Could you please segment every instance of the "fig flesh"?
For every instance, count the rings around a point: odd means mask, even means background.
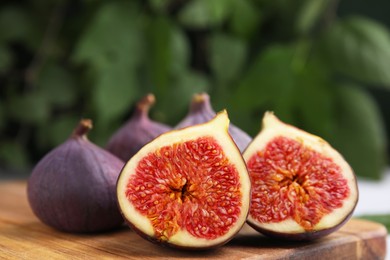
[[[137,103],[134,113],[128,121],[112,135],[107,144],[106,149],[124,161],[129,160],[139,149],[159,135],[172,129],[169,126],[152,120],[149,117],[149,111],[155,102],[155,96],[152,94],[148,94]]]
[[[117,205],[116,194],[116,182],[119,174],[124,164],[121,160],[88,140],[86,134],[92,127],[91,120],[83,119],[68,140],[54,149],[42,158],[34,168],[29,178],[27,188],[28,201],[35,215],[44,223],[56,229],[68,232],[94,232],[110,230],[121,226],[124,222]]]
[[[119,205],[122,213],[131,228],[147,240],[163,245],[186,249],[202,249],[213,248],[226,243],[238,232],[245,223],[249,209],[250,191],[250,182],[246,166],[241,154],[228,133],[229,120],[226,111],[220,113],[209,122],[178,130],[173,130],[161,135],[145,146],[127,162],[120,175],[117,185],[117,193]]]
[[[267,112],[263,119],[263,128],[250,144],[243,155],[247,165],[252,184],[252,194],[250,210],[247,223],[265,235],[292,240],[310,240],[324,236],[338,229],[351,217],[358,200],[358,189],[355,176],[351,168],[341,155],[324,140],[288,124],[281,122],[274,114]]]
[[[175,128],[178,129],[198,124],[204,123],[214,118],[216,114],[212,107],[211,107],[209,94],[204,93],[200,93],[198,94],[194,94],[190,105],[188,113],[183,120],[178,123]],[[243,152],[252,139],[249,135],[239,128],[232,124],[229,124],[229,131],[234,141],[240,150],[242,152]]]

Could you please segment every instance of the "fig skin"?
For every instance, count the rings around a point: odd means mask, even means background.
[[[175,129],[185,128],[186,127],[206,122],[210,120],[215,117],[216,113],[211,106],[210,101],[210,96],[206,93],[197,93],[199,94],[194,94],[190,105],[188,114],[176,125]],[[229,132],[240,151],[243,152],[252,140],[250,136],[242,130],[236,126],[230,123],[229,128]]]
[[[68,140],[51,151],[40,160],[34,168],[28,181],[27,188],[28,201],[33,212],[43,223],[56,229],[67,232],[78,233],[83,233],[107,231],[117,228],[124,223],[118,207],[116,197],[116,182],[119,174],[124,164],[121,160],[88,140],[86,134],[92,127],[92,122],[87,119],[83,119]]]
[[[155,102],[155,96],[152,94],[146,94],[137,104],[134,112],[128,121],[113,134],[106,145],[106,149],[119,158],[124,161],[128,160],[146,144],[161,134],[173,129],[170,126],[154,121],[149,118],[149,111]]]
[[[258,207],[248,215],[247,223],[254,229],[267,236],[280,239],[295,241],[305,241],[317,239],[333,233],[344,225],[352,216],[358,202],[359,196],[357,181],[352,169],[342,156],[323,139],[281,121],[271,112],[265,112],[262,129],[249,146],[243,155],[252,178],[256,178],[256,172],[262,175],[262,181],[256,180],[260,185],[268,184],[273,185],[277,179],[279,189],[290,188],[284,183],[296,184],[304,186],[305,196],[317,198],[309,203],[314,203],[318,214],[324,209],[325,215],[312,215],[310,221],[307,215],[298,212],[298,220],[309,220],[313,226],[305,229],[302,225],[298,231],[296,225],[301,225],[291,216],[279,222],[261,222],[255,218],[260,217],[265,220],[267,216],[258,215],[261,208]],[[265,151],[266,147],[279,137],[286,138],[300,144],[304,152],[306,160],[299,156],[299,152],[295,153],[291,151],[301,151],[290,145],[288,155],[290,159],[285,158],[283,153],[278,154],[274,151],[281,150]],[[271,212],[282,212],[278,205],[285,205],[286,201],[280,201],[277,193],[269,194],[270,189],[252,184],[252,188],[257,190],[257,195],[252,189],[252,194],[258,196],[263,192],[273,198],[278,207]],[[251,163],[255,160],[261,162],[260,157],[255,158],[256,154],[261,156],[272,155],[264,160],[268,163],[263,164],[263,170],[271,166],[272,171],[260,171],[256,169],[252,175]],[[315,152],[315,156],[323,156],[321,160],[327,160],[326,167],[321,169],[322,164],[311,165],[308,149]],[[318,199],[318,194],[329,199],[336,199],[328,205],[340,205],[335,207],[323,208],[315,203],[321,203]],[[320,180],[311,169],[320,169]],[[282,196],[289,203],[291,194],[287,193]],[[298,203],[302,197],[297,196],[296,200],[290,203]],[[276,157],[278,161],[267,162]],[[289,169],[299,169],[297,173]],[[301,171],[305,171],[304,175],[298,175]],[[292,154],[298,154],[298,157],[291,157]],[[292,164],[298,162],[299,168]],[[304,203],[305,210],[310,211]],[[322,205],[329,204],[324,200]],[[337,171],[329,170],[329,166]],[[323,181],[329,181],[323,186]],[[270,179],[265,178],[269,173]],[[271,213],[278,216],[279,213]],[[336,187],[340,184],[345,186]],[[272,147],[276,147],[274,142]],[[285,208],[291,210],[295,208]],[[315,220],[317,216],[321,217]],[[272,176],[277,177],[275,180]],[[284,177],[280,177],[281,173]],[[333,191],[334,195],[330,195]]]
[[[173,130],[163,134],[143,147],[136,155],[127,162],[118,179],[117,188],[118,203],[123,216],[128,226],[140,236],[148,241],[161,246],[194,251],[215,249],[229,242],[241,229],[245,222],[248,215],[250,198],[250,182],[246,167],[240,152],[228,132],[228,120],[226,111],[222,111],[212,122],[205,123],[179,130]],[[237,221],[229,227],[226,232],[212,239],[205,238],[192,235],[186,227],[186,223],[182,223],[179,229],[173,235],[163,239],[156,234],[148,217],[136,209],[134,205],[129,198],[128,187],[131,176],[137,174],[137,168],[143,158],[162,147],[197,139],[198,137],[210,136],[209,132],[213,134],[226,156],[235,166],[239,176],[239,188],[241,193],[240,210],[237,214]],[[202,208],[201,203],[191,201],[189,206],[187,199],[180,198],[185,208],[190,207],[205,209],[207,208]],[[172,188],[169,179],[161,178],[155,179],[160,184],[164,183],[174,191],[177,192],[179,188]],[[214,222],[203,222],[205,226],[211,228]],[[185,183],[192,183],[194,177],[188,177]],[[143,177],[149,176],[150,171],[142,171]],[[208,174],[209,178],[215,173],[212,169]],[[224,202],[229,200],[224,199],[221,201],[215,201],[216,204]],[[222,192],[224,198],[224,190],[217,190],[216,193]],[[169,209],[171,204],[168,204],[163,207]],[[200,172],[203,166],[197,166]],[[185,218],[190,215],[182,215],[181,217]],[[168,192],[165,197],[171,197]],[[203,161],[198,161],[198,163],[203,163]],[[156,197],[151,200],[156,201]],[[191,195],[181,195],[184,196],[193,196]],[[143,184],[147,185],[148,181]],[[197,192],[196,188],[193,192]]]

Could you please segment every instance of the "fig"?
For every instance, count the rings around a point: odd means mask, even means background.
[[[148,94],[138,101],[133,114],[129,120],[111,136],[107,144],[106,149],[124,161],[129,160],[139,149],[159,135],[172,129],[169,126],[152,120],[149,117],[149,111],[155,102],[155,96],[152,94]]]
[[[197,124],[204,123],[212,119],[216,114],[212,107],[211,107],[209,94],[203,93],[198,93],[193,95],[188,114],[186,115],[184,119],[177,124],[175,128],[178,129]],[[252,139],[249,135],[239,128],[232,124],[229,124],[229,131],[234,141],[240,150],[242,152],[243,152]]]
[[[263,126],[260,132],[249,145],[243,155],[247,165],[252,184],[251,203],[249,215],[247,221],[249,225],[265,235],[273,237],[291,240],[311,240],[325,236],[338,229],[351,217],[358,200],[358,189],[356,179],[352,169],[339,152],[323,139],[281,121],[272,112],[266,112],[263,118]]]
[[[56,229],[67,232],[83,233],[105,231],[121,226],[124,222],[118,207],[116,197],[116,182],[124,162],[105,150],[90,142],[87,137],[87,133],[92,127],[92,121],[88,119],[82,119],[69,138],[63,143],[44,156],[34,168],[28,180],[27,189],[28,201],[33,212],[42,222]]]
[[[228,242],[241,228],[245,223],[249,209],[250,193],[250,181],[246,166],[241,154],[228,132],[229,119],[226,110],[218,114],[215,118],[206,123],[164,133],[146,145],[126,163],[119,177],[117,185],[117,194],[119,206],[124,218],[132,229],[146,239],[161,245],[190,250],[215,248]]]

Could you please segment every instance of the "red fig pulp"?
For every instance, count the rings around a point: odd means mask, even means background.
[[[92,143],[87,139],[86,134],[92,127],[91,120],[83,119],[69,139],[42,158],[34,168],[28,181],[27,192],[29,203],[34,213],[43,223],[60,230],[68,232],[93,232],[109,230],[119,226],[124,222],[117,206],[116,191],[116,182],[119,174],[124,164],[120,159]]]
[[[172,128],[161,123],[151,120],[148,115],[150,108],[155,102],[155,96],[152,94],[148,94],[137,103],[136,110],[130,119],[118,130],[113,134],[108,143],[106,149],[126,162],[145,145],[159,135],[168,131]]]
[[[204,123],[210,120],[215,117],[216,113],[211,106],[210,102],[210,98],[208,94],[204,93],[200,93],[194,95],[191,102],[188,114],[186,116],[175,128],[178,129],[198,124]],[[229,133],[238,147],[241,152],[243,152],[252,140],[252,139],[249,135],[239,128],[232,124],[229,124]]]

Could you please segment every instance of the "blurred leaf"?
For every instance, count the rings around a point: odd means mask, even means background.
[[[377,84],[390,87],[390,35],[388,31],[384,26],[366,18],[358,17],[351,17],[335,22],[324,35],[321,45],[322,45],[323,57],[336,70],[349,76],[367,83]]]
[[[220,0],[216,1],[202,0],[193,0],[188,2],[180,12],[178,18],[181,23],[188,27],[195,28],[203,28],[207,27],[220,25],[229,14],[231,10],[232,0]]]
[[[186,113],[189,105],[191,101],[193,94],[201,92],[207,92],[210,87],[210,83],[208,78],[204,75],[200,73],[193,71],[184,71],[180,74],[179,74],[171,87],[169,92],[163,93],[166,95],[157,97],[157,101],[156,106],[154,110],[154,117],[158,120],[162,122],[166,122],[169,124],[174,125],[178,123],[178,119]]]
[[[362,89],[356,86],[339,86],[335,102],[337,114],[337,124],[334,132],[330,134],[327,138],[344,156],[354,170],[357,175],[374,179],[379,179],[382,175],[386,163],[385,159],[386,155],[386,138],[383,123],[380,117],[377,105],[371,96]]]
[[[48,148],[48,147],[52,148],[66,141],[71,135],[76,126],[80,119],[76,115],[72,114],[61,114],[41,124],[38,127],[35,138],[36,138],[39,150],[44,150]]]
[[[294,104],[297,115],[297,117],[294,123],[299,127],[304,128],[305,130],[317,135],[322,136],[333,132],[335,126],[334,117],[335,112],[334,105],[334,91],[333,82],[331,82],[326,68],[317,62],[316,61],[310,60],[303,70],[296,76],[296,81],[294,94]]]
[[[15,169],[26,169],[29,163],[29,160],[27,152],[25,147],[21,145],[17,142],[13,140],[7,140],[9,141],[4,141],[0,143],[0,163],[11,167]]]
[[[305,0],[303,3],[301,8],[298,14],[296,22],[296,28],[297,32],[301,34],[305,34],[309,32],[315,25],[320,18],[324,13],[329,4],[329,0]]]
[[[6,124],[6,117],[4,112],[3,103],[0,102],[0,132],[2,129]]]
[[[99,70],[103,70],[113,62],[124,62],[133,64],[137,64],[143,56],[142,43],[142,39],[140,27],[142,18],[139,8],[135,2],[128,3],[124,2],[108,2],[101,6],[95,14],[78,43],[73,58],[76,63],[88,63],[95,68]]]
[[[149,38],[148,42],[150,45],[148,53],[149,57],[151,76],[151,83],[159,91],[155,94],[163,93],[167,91],[168,83],[170,74],[170,70],[173,56],[172,53],[173,51],[171,42],[173,34],[172,31],[173,30],[170,21],[166,17],[160,16],[153,19],[150,24],[148,34]]]
[[[294,85],[294,73],[292,68],[293,50],[291,47],[276,45],[266,49],[255,58],[253,63],[244,75],[233,95],[234,100],[232,102],[236,107],[240,107],[242,109],[252,109],[262,107],[264,107],[276,109],[276,103],[286,107],[289,103],[284,103],[291,93],[290,92]]]
[[[37,83],[38,88],[49,102],[54,105],[64,106],[68,106],[73,104],[76,100],[77,96],[76,82],[73,75],[68,71],[62,67],[56,64],[51,64],[44,67],[44,68],[39,76]]]
[[[389,234],[390,230],[390,214],[379,214],[377,215],[367,215],[357,216],[357,218],[362,219],[364,219],[376,222],[383,224],[386,228]]]
[[[94,103],[96,112],[100,120],[107,122],[116,117],[122,115],[130,110],[130,108],[138,93],[135,71],[130,67],[120,63],[114,63],[107,67],[104,72],[97,77],[96,85],[92,94],[92,99]]]
[[[242,70],[246,59],[247,50],[246,46],[244,42],[238,39],[222,34],[214,34],[211,39],[210,46],[210,65],[213,72],[217,80],[225,84],[230,81],[235,80]]]
[[[0,44],[0,73],[4,73],[10,67],[12,63],[12,56],[10,52],[7,47]]]
[[[56,146],[66,141],[71,135],[74,129],[75,129],[81,118],[78,118],[74,115],[65,115],[67,114],[54,118],[53,120],[46,131],[48,133],[48,137],[50,142],[50,146]]]
[[[246,39],[250,38],[254,32],[258,29],[259,23],[261,22],[262,16],[261,10],[258,9],[251,1],[245,0],[238,1],[232,1],[232,12],[231,18],[229,21],[229,25],[232,32],[239,37]]]
[[[49,118],[50,114],[50,107],[45,95],[39,92],[33,92],[18,96],[12,96],[8,98],[6,105],[6,109],[10,117],[16,120],[20,121],[24,123],[30,123],[34,124],[45,121]]]
[[[39,42],[39,34],[37,31],[33,17],[25,10],[22,7],[9,5],[11,6],[5,6],[0,9],[0,42],[11,41],[23,41],[31,47],[36,46],[37,42]]]
[[[150,0],[148,1],[152,9],[157,12],[161,13],[165,12],[166,7],[173,1],[171,0]]]
[[[110,2],[102,5],[95,14],[85,33],[78,43],[74,56],[74,61],[78,63],[86,63],[91,66],[90,75],[93,81],[93,86],[91,96],[96,113],[100,120],[106,122],[123,114],[128,111],[138,92],[138,84],[136,75],[137,69],[143,57],[143,35],[141,32],[141,20],[144,18],[136,2]]]
[[[171,60],[172,60],[171,65],[171,70],[173,74],[178,74],[187,69],[189,65],[189,62],[191,51],[189,44],[189,41],[183,31],[177,26],[173,26],[171,32],[171,54],[172,55]]]

